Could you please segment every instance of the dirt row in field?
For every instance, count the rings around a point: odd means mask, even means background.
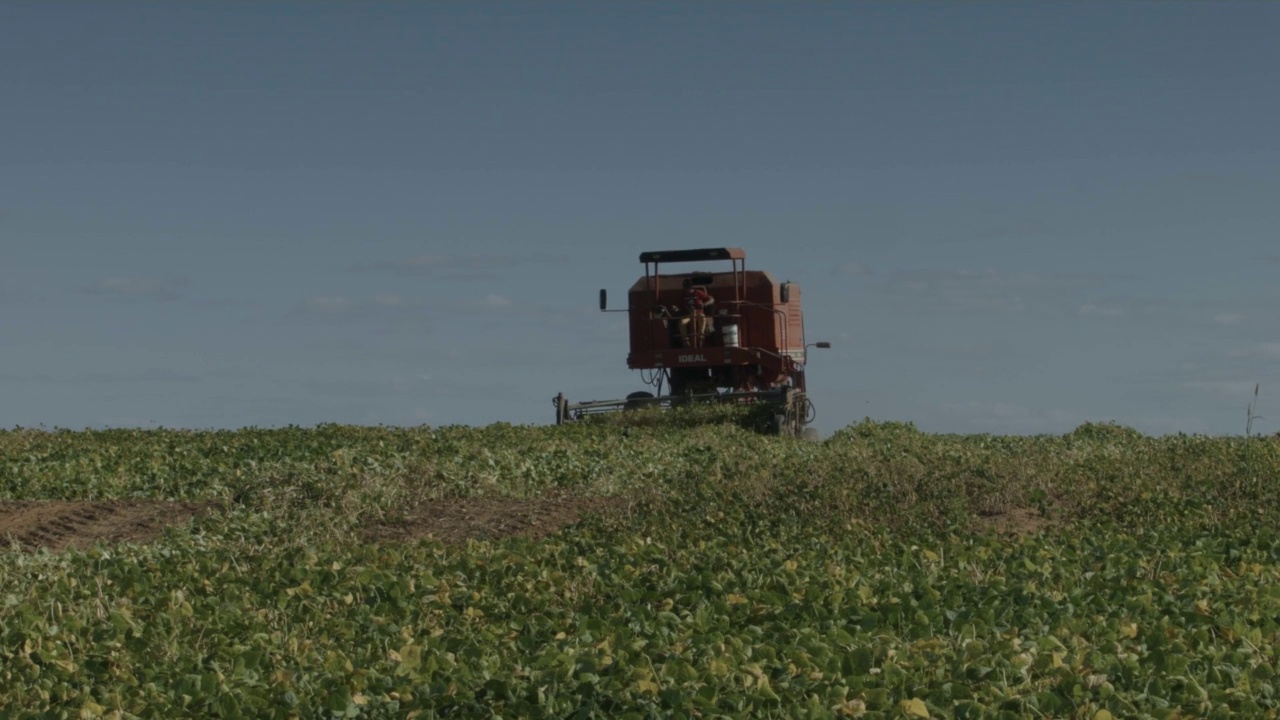
[[[214,509],[211,503],[134,500],[116,501],[0,501],[0,549],[7,549],[15,543],[24,550],[43,548],[53,551],[90,548],[95,542],[116,543],[144,543],[153,540],[167,527],[185,524],[198,514]],[[430,537],[452,545],[471,539],[494,540],[518,536],[543,538],[581,520],[588,512],[606,512],[620,507],[623,499],[562,496],[530,499],[490,497],[448,499],[430,502],[408,510],[397,519],[373,525],[362,534],[367,541],[408,541]]]
[[[53,551],[90,547],[98,540],[114,543],[125,542],[146,542],[155,538],[165,527],[184,524],[197,514],[211,508],[209,503],[154,501],[143,500],[133,501],[114,500],[110,501],[0,501],[0,540],[6,548],[15,542],[24,549],[33,550],[42,547]]]
[[[471,539],[496,540],[519,536],[540,539],[578,522],[591,513],[621,512],[628,500],[622,498],[561,496],[535,498],[479,497],[436,500],[407,510],[396,518],[372,525],[361,534],[366,541],[385,542],[411,541],[428,537],[450,544],[459,544]],[[97,541],[145,543],[154,539],[167,527],[185,524],[197,515],[216,507],[210,503],[135,500],[117,501],[0,501],[0,548],[8,548],[15,542],[24,550],[43,548],[53,551],[89,548]],[[1014,536],[1033,534],[1054,524],[1031,509],[1014,508],[999,512],[984,513],[977,520],[976,527]]]

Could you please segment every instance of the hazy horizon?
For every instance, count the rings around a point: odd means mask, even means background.
[[[644,386],[626,366],[625,318],[595,311],[600,286],[617,299],[641,272],[641,250],[742,246],[749,266],[802,285],[808,339],[835,345],[812,355],[807,378],[824,435],[862,419],[909,421],[926,432],[1063,433],[1087,421],[1120,423],[1147,433],[1242,434],[1255,385],[1261,385],[1254,432],[1280,430],[1280,203],[1280,44],[1280,5],[1265,3],[461,3],[0,3],[0,130],[0,320],[7,348],[0,366],[0,426],[238,428],[326,423],[412,425],[551,423],[556,392],[578,399],[621,397]]]

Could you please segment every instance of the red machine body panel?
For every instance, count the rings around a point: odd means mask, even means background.
[[[745,270],[745,253],[733,247],[702,250],[657,252],[641,254],[647,273],[633,284],[628,293],[628,313],[630,324],[629,368],[675,370],[690,389],[725,388],[736,390],[758,390],[790,383],[803,390],[803,365],[805,361],[805,342],[800,290],[796,284],[780,282],[767,272]],[[703,314],[710,316],[709,331],[704,337],[685,322],[690,331],[687,344],[678,332],[682,320],[700,312],[687,312],[685,303],[690,287],[701,287],[715,300]],[[708,260],[729,260],[732,268],[711,272],[702,269],[675,273],[662,273],[664,263],[702,262]]]
[[[600,414],[656,408],[663,409],[708,402],[758,405],[770,418],[766,430],[780,436],[809,437],[815,412],[805,388],[806,347],[800,289],[795,283],[780,282],[767,272],[746,270],[744,252],[736,247],[641,252],[646,273],[629,288],[626,310],[609,310],[606,289],[600,290],[600,311],[628,313],[630,346],[627,363],[653,391],[634,391],[622,399],[570,402],[562,392],[554,398],[557,425]],[[697,269],[669,272],[669,265],[698,263]],[[705,263],[728,261],[728,268],[721,264],[707,271]],[[825,349],[830,343],[818,342],[816,346]]]

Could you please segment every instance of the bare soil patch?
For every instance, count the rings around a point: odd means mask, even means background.
[[[6,547],[16,541],[23,549],[32,550],[43,547],[55,552],[71,548],[89,548],[98,540],[110,543],[133,542],[147,542],[154,539],[165,527],[187,523],[192,517],[212,507],[209,503],[156,501],[117,501],[0,501],[0,539]]]
[[[538,498],[480,497],[444,499],[423,504],[407,511],[401,517],[373,526],[364,533],[366,539],[373,541],[407,541],[430,537],[448,544],[460,544],[469,539],[494,540],[515,537],[542,538],[580,521],[589,513],[604,513],[614,511],[626,505],[627,499],[619,497],[584,497],[564,495]]]
[[[1019,537],[1033,534],[1049,528],[1055,524],[1051,518],[1046,517],[1038,510],[1030,508],[1015,508],[1005,510],[978,513],[977,524],[980,529],[989,530],[1001,535],[1014,535]]]

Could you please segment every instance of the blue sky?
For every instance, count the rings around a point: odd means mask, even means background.
[[[620,397],[643,386],[627,368],[623,317],[594,311],[598,287],[620,295],[641,271],[641,250],[742,246],[750,265],[803,286],[808,336],[836,346],[810,359],[809,382],[824,433],[869,416],[938,432],[1061,433],[1087,420],[1120,422],[1150,433],[1242,434],[1254,384],[1261,385],[1257,431],[1280,429],[1280,3],[1245,3],[132,3],[0,3],[0,426],[236,427],[332,422],[397,425],[550,421],[556,391],[577,399]]]

